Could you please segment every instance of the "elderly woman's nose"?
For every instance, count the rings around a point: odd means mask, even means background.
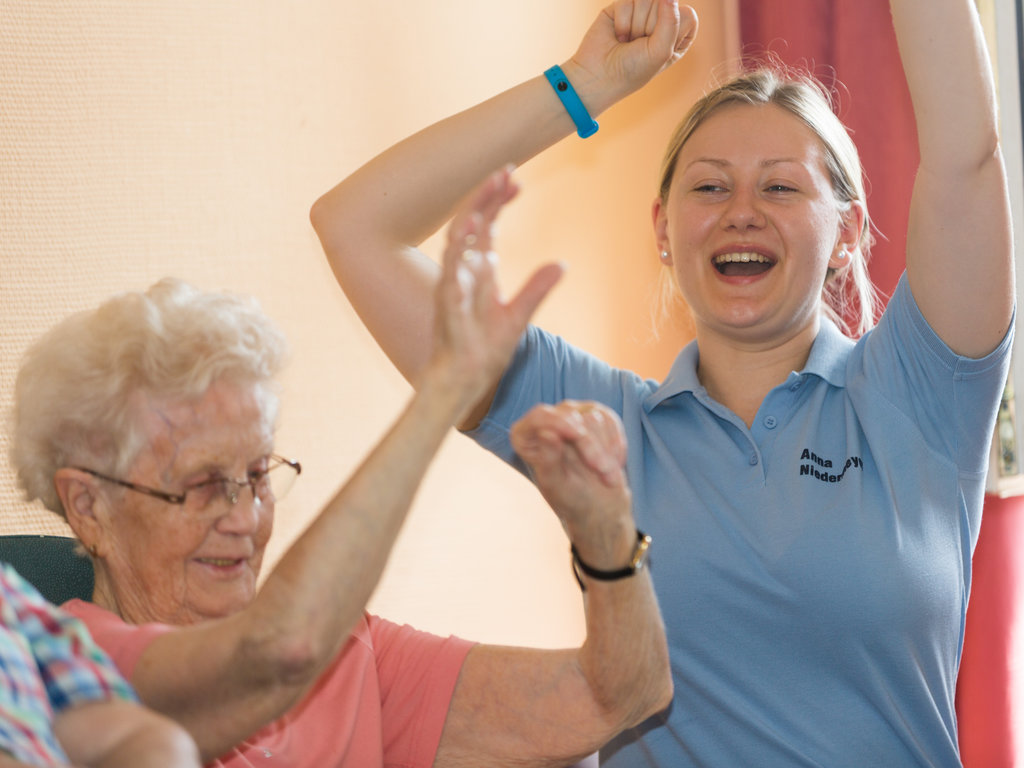
[[[243,487],[238,489],[237,500],[233,504],[229,498],[224,499],[223,512],[217,519],[217,528],[223,532],[242,533],[248,533],[258,528],[260,516],[260,508],[263,502],[252,493],[251,487]]]

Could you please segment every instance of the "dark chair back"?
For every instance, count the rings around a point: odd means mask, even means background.
[[[0,535],[0,560],[10,564],[49,601],[58,605],[73,598],[91,600],[94,584],[93,568],[90,559],[75,552],[76,538],[48,535]]]

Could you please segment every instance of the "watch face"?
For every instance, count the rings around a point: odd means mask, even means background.
[[[641,569],[647,559],[652,538],[638,530],[638,542],[630,564],[636,572]]]

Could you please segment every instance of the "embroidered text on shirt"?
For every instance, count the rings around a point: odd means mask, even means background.
[[[863,468],[863,463],[860,457],[854,456],[847,458],[841,471],[837,473],[828,471],[833,469],[833,464],[831,460],[820,457],[805,447],[800,458],[799,475],[813,477],[823,482],[836,483],[842,480],[849,468]]]

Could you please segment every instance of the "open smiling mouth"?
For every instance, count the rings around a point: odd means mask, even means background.
[[[767,272],[774,264],[773,260],[761,254],[753,252],[739,252],[716,256],[713,260],[713,264],[719,273],[725,276],[755,276]]]

